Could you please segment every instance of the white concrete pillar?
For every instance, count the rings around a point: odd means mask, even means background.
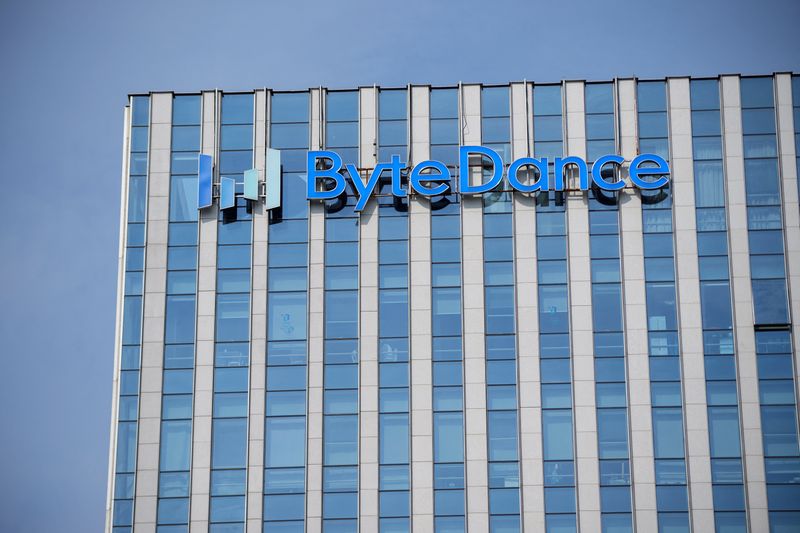
[[[433,531],[434,523],[432,396],[432,336],[431,331],[432,309],[431,286],[431,248],[430,233],[431,223],[430,200],[417,196],[409,200],[410,236],[410,257],[409,280],[410,299],[411,401],[411,460],[412,528],[417,531]],[[429,86],[411,87],[411,120],[410,124],[412,153],[413,160],[410,165],[430,158]]]
[[[569,261],[569,288],[571,327],[573,395],[577,497],[579,528],[583,531],[597,531],[601,528],[595,387],[590,243],[588,197],[582,194],[567,194],[568,251]],[[566,100],[567,154],[586,158],[586,144],[584,82],[566,82],[565,87]]]
[[[537,283],[535,199],[515,192],[514,199],[515,271],[517,308],[516,312],[518,376],[520,463],[520,477],[522,505],[521,509],[523,529],[530,532],[543,531],[545,527],[544,514],[543,461],[541,418],[541,401]],[[532,90],[530,84],[511,84],[512,106],[512,151],[514,159],[531,154],[532,136]]]
[[[313,201],[309,206],[309,239],[308,356],[307,432],[306,501],[306,531],[321,531],[323,476],[323,404],[324,300],[325,215],[323,204]],[[311,148],[319,147],[321,123],[324,119],[321,114],[323,94],[318,90],[311,90]]]
[[[692,527],[698,531],[714,521],[713,504],[704,363],[703,327],[701,314],[695,207],[690,95],[689,78],[670,78],[668,82],[668,92],[673,204],[673,218],[676,252],[678,309],[681,349],[682,379],[686,441],[686,451]]]
[[[216,267],[218,220],[218,207],[214,205],[201,211],[199,215],[199,246],[197,304],[197,322],[194,399],[190,523],[190,533],[201,533],[208,530],[210,481],[211,445],[211,425],[213,394],[216,281]],[[219,94],[213,90],[202,94],[202,153],[212,155],[217,159],[218,150]]]
[[[723,76],[721,80],[725,165],[729,231],[729,244],[734,317],[738,381],[740,395],[741,427],[744,445],[743,455],[748,507],[751,531],[769,531],[758,386],[758,376],[755,352],[755,338],[753,326],[753,309],[749,254],[746,195],[745,188],[739,76]]]
[[[373,199],[360,214],[360,265],[359,269],[360,293],[360,337],[359,341],[360,367],[359,399],[360,445],[359,453],[360,469],[359,527],[362,532],[378,531],[379,446],[378,437],[378,388],[379,378],[378,357],[378,219],[377,202]],[[372,168],[376,165],[375,147],[377,124],[377,88],[363,88],[359,90],[360,112],[360,166]]]
[[[263,510],[265,407],[267,308],[267,271],[268,223],[269,213],[264,207],[264,203],[260,201],[254,205],[252,216],[253,237],[251,279],[250,371],[249,400],[247,498],[246,510],[247,514],[247,533],[261,533],[263,526]],[[258,171],[261,180],[265,176],[265,167],[267,121],[267,95],[265,90],[255,91],[254,150],[254,166]]]
[[[487,413],[486,406],[485,345],[483,265],[483,206],[481,197],[462,196],[462,276],[464,340],[465,439],[467,504],[467,527],[472,531],[488,531]],[[481,145],[481,85],[464,85],[461,92],[463,145]]]
[[[638,532],[658,531],[657,520],[652,422],[650,390],[647,315],[645,292],[642,213],[641,198],[637,192],[620,195],[621,259],[625,282],[623,288],[629,406],[629,422],[631,463],[635,526]],[[638,155],[637,113],[636,102],[636,79],[624,79],[617,82],[620,136],[619,141],[621,154],[628,162]]]
[[[147,242],[145,266],[142,347],[136,475],[136,500],[134,508],[134,527],[137,532],[155,532],[157,508],[163,364],[168,230],[169,219],[170,161],[171,149],[172,93],[152,93],[150,107],[151,111],[147,203]]]

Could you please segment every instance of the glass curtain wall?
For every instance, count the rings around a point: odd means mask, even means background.
[[[431,200],[431,239],[433,402],[434,521],[436,533],[456,533],[465,531],[465,492],[463,371],[461,265],[461,233],[460,196],[452,191],[453,183],[449,194]],[[457,165],[459,138],[459,97],[457,89],[432,89],[430,95],[431,157],[453,168]]]
[[[671,187],[667,185],[663,189],[641,192],[644,241],[645,279],[651,389],[653,437],[656,479],[656,492],[659,529],[663,531],[689,531],[689,518],[681,375],[680,345],[678,331],[677,300],[675,277],[675,261]],[[637,97],[639,148],[640,153],[654,153],[669,161],[669,136],[666,85],[663,81],[637,83]]]
[[[359,397],[358,393],[359,377],[359,216],[354,210],[356,200],[352,184],[348,182],[347,190],[339,198],[326,202],[325,227],[325,281],[323,410],[323,533],[358,532]],[[327,92],[325,110],[325,146],[340,153],[344,163],[358,164],[359,128],[359,91]]]
[[[718,79],[690,81],[693,156],[694,164],[695,203],[705,368],[706,392],[713,495],[716,532],[746,531],[745,501],[736,361],[734,349],[732,305],[730,281],[726,204],[725,169],[723,161],[720,92]]]
[[[790,531],[800,523],[800,450],[798,446],[798,434],[795,374],[793,367],[791,321],[788,304],[780,177],[776,129],[773,77],[753,77],[740,80],[742,121],[750,261],[762,436],[766,475],[770,527],[772,531]]]
[[[513,196],[504,181],[495,190],[483,196],[483,223],[486,375],[489,499],[490,531],[509,532],[520,530],[520,501],[519,478],[516,326],[515,317]],[[509,86],[499,87],[484,87],[481,92],[482,144],[501,154],[505,162],[509,160],[511,139],[510,96]]]
[[[201,144],[201,99],[199,94],[173,97],[169,220],[166,297],[165,340],[163,359],[163,376],[157,524],[157,532],[162,533],[188,532],[189,522],[191,451],[195,350],[198,235],[198,213],[196,205],[197,177],[197,159]]]
[[[410,532],[410,464],[409,375],[409,231],[408,198],[393,197],[390,175],[384,172],[379,185],[377,204],[378,217],[379,333],[378,359],[379,379],[379,526],[382,533]],[[378,162],[389,162],[394,154],[406,162],[408,149],[408,92],[404,89],[379,90],[378,97]]]
[[[798,181],[799,199],[800,197],[800,75],[796,75],[792,77],[792,91],[793,113],[793,117],[795,136],[795,145],[796,165]]]
[[[305,199],[305,166],[309,140],[309,96],[307,92],[293,93],[273,93],[270,100],[269,129],[268,141],[270,146],[281,151],[283,193],[280,211],[272,213],[268,230],[267,273],[267,332],[264,481],[264,531],[296,532],[304,530],[305,504],[306,425],[308,257],[308,203]]]
[[[215,351],[213,388],[211,473],[209,531],[220,533],[243,532],[245,520],[246,476],[248,441],[248,409],[250,337],[252,218],[247,200],[239,196],[234,207],[220,211],[218,224]],[[237,194],[243,192],[243,172],[253,166],[253,142],[254,94],[226,94],[222,96],[218,171],[221,177],[235,180]]]
[[[567,218],[563,193],[551,191],[537,195],[536,216],[537,266],[539,317],[539,327],[543,454],[544,466],[545,525],[548,531],[577,531],[574,432],[568,280],[567,239]],[[537,85],[533,87],[534,157],[548,157],[548,179],[554,183],[554,159],[564,155],[563,99],[561,85]]]
[[[592,295],[592,320],[594,333],[595,385],[602,531],[618,533],[632,531],[631,465],[630,461],[626,366],[621,276],[619,207],[618,193],[594,189],[589,192],[589,219]],[[618,152],[616,143],[615,94],[613,83],[598,83],[585,85],[587,160],[590,167],[595,160],[604,155]]]

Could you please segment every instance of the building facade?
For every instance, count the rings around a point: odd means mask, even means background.
[[[107,533],[488,532],[800,532],[800,459],[797,406],[800,376],[800,290],[800,75],[767,76],[529,83],[336,90],[169,93],[130,96],[125,115],[115,370],[107,517]],[[581,190],[569,172],[564,190],[512,191],[506,179],[484,195],[462,195],[458,189],[459,146],[490,147],[507,163],[520,157],[549,158],[578,156],[590,164],[605,154],[618,154],[627,162],[612,168],[614,179],[629,181],[629,163],[640,154],[656,154],[669,163],[669,184],[658,189]],[[426,160],[442,161],[455,176],[448,191],[435,196],[399,192],[392,181],[381,179],[362,210],[352,180],[337,198],[309,202],[307,153],[333,150],[365,180],[376,165],[399,155],[405,168]],[[212,206],[198,208],[198,155],[212,156]],[[262,187],[280,191],[278,208],[246,196],[251,168],[257,171]],[[281,153],[278,179],[268,171],[274,149]],[[491,173],[483,161],[469,169],[480,177]]]

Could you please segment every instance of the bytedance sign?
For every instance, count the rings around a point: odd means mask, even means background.
[[[565,187],[565,170],[572,169],[577,171],[579,190],[586,190],[593,186],[606,191],[619,191],[627,185],[623,179],[610,180],[605,176],[619,176],[617,171],[625,161],[622,156],[611,154],[600,157],[591,165],[591,177],[588,162],[577,156],[557,157],[553,161],[554,176],[548,177],[548,158],[522,157],[513,161],[505,172],[502,157],[497,151],[481,146],[461,146],[459,150],[459,174],[458,193],[466,195],[476,195],[490,192],[500,184],[505,174],[508,183],[512,189],[528,194],[540,191],[563,191]],[[393,155],[390,162],[378,163],[364,183],[354,164],[344,164],[340,155],[334,151],[324,150],[307,152],[307,199],[321,201],[334,199],[346,192],[347,184],[346,173],[358,198],[354,211],[360,211],[365,207],[382,176],[389,174],[391,181],[391,194],[396,197],[406,197],[412,191],[423,196],[439,196],[448,193],[452,176],[448,167],[442,161],[428,160],[416,164],[408,175],[408,186],[404,187],[402,174],[408,165],[397,155]],[[266,199],[266,209],[280,206],[280,152],[271,148],[268,152],[264,188],[259,181],[257,169],[246,170],[244,177],[244,197],[253,200]],[[666,160],[656,154],[644,153],[633,159],[628,170],[630,181],[634,187],[645,190],[661,189],[669,182],[670,169]],[[211,156],[200,155],[198,193],[198,209],[212,204]],[[470,160],[475,157],[491,161],[491,176],[477,184],[471,183]],[[234,179],[222,177],[220,181],[220,207],[224,209],[235,205]],[[535,179],[524,182],[520,176],[520,171],[536,169]],[[604,175],[603,170],[613,170]]]

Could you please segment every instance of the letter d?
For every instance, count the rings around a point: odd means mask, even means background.
[[[489,148],[481,146],[461,146],[459,153],[460,167],[459,174],[460,190],[461,194],[479,194],[490,191],[496,187],[500,182],[503,172],[503,162],[499,153]],[[493,173],[491,178],[488,182],[473,186],[470,183],[469,155],[472,153],[489,157],[492,161],[493,165]]]

